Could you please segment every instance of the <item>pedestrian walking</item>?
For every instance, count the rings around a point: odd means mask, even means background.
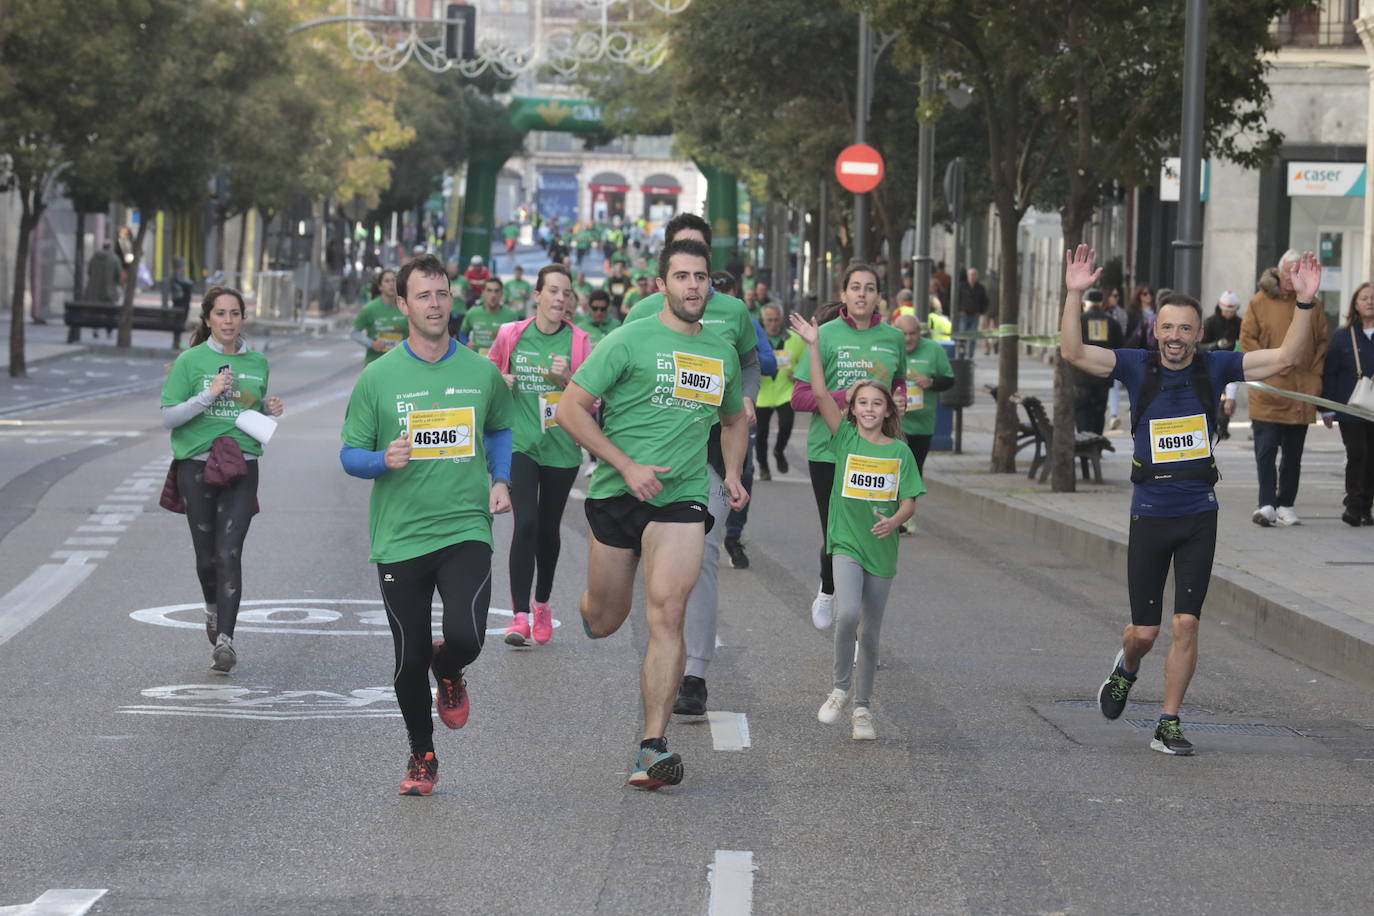
[[[512,396],[494,363],[457,344],[448,333],[452,293],[443,265],[430,254],[404,263],[397,276],[397,303],[409,322],[407,340],[364,368],[350,395],[341,434],[341,464],[349,475],[373,481],[369,508],[370,562],[376,564],[380,590],[393,637],[395,663],[394,686],[411,749],[400,794],[430,796],[438,777],[429,683],[431,670],[438,685],[434,697],[440,720],[451,730],[465,726],[472,712],[465,673],[484,645],[491,588],[492,516],[510,510]],[[432,604],[436,590],[442,603],[442,641],[432,640]]]
[[[1238,350],[1241,321],[1239,314],[1240,297],[1234,290],[1226,290],[1220,296],[1213,314],[1204,322],[1203,338],[1198,350],[1205,352],[1216,350]],[[1235,410],[1238,392],[1238,383],[1229,383],[1222,396],[1222,409],[1218,417],[1218,438],[1223,441],[1230,438],[1229,424]]]
[[[734,346],[702,326],[709,286],[709,247],[693,239],[677,239],[662,249],[659,283],[665,306],[656,318],[629,322],[603,340],[573,378],[560,402],[556,421],[599,460],[588,487],[585,508],[590,529],[587,584],[580,606],[585,632],[595,640],[616,633],[631,612],[636,571],[643,557],[648,635],[641,676],[644,729],[628,780],[631,786],[653,790],[683,780],[681,755],[668,750],[666,731],[683,674],[687,647],[683,636],[688,597],[697,583],[708,529],[725,521],[707,512],[709,486],[707,444],[712,418],[719,417],[729,506],[739,508],[748,500],[740,476],[747,446],[747,422],[740,385],[739,359]],[[597,398],[603,403],[604,432],[591,414]]]
[[[1163,617],[1165,583],[1172,565],[1175,590],[1171,628],[1172,638],[1165,666],[1164,699],[1150,748],[1171,755],[1192,755],[1194,747],[1184,734],[1178,715],[1197,663],[1199,623],[1215,555],[1217,499],[1213,484],[1220,478],[1214,455],[1216,391],[1227,383],[1271,378],[1308,359],[1314,296],[1320,284],[1320,267],[1311,252],[1302,255],[1290,279],[1296,284],[1298,307],[1280,347],[1239,353],[1231,351],[1198,352],[1203,320],[1201,304],[1178,292],[1160,297],[1156,323],[1159,351],[1147,352],[1132,348],[1108,349],[1083,343],[1080,318],[1082,295],[1102,274],[1093,268],[1096,253],[1081,245],[1066,254],[1065,301],[1061,324],[1060,355],[1082,371],[1104,378],[1119,379],[1126,384],[1133,408],[1132,502],[1127,551],[1127,580],[1131,618],[1109,674],[1097,692],[1102,716],[1114,721],[1123,713],[1143,660],[1157,640]]]
[[[756,411],[757,420],[755,450],[755,459],[761,481],[772,480],[768,458],[772,418],[777,417],[777,433],[771,449],[775,466],[779,473],[787,474],[790,468],[786,455],[786,449],[791,437],[795,414],[791,404],[794,372],[805,352],[805,341],[785,327],[782,308],[774,303],[761,307],[762,324],[777,365],[776,377],[761,380]]]
[[[174,463],[169,475],[184,506],[196,561],[195,566],[205,605],[205,632],[212,645],[212,670],[228,674],[238,661],[233,639],[241,600],[243,549],[250,522],[258,507],[259,459],[264,444],[248,430],[260,427],[240,415],[251,411],[277,418],[284,412],[282,399],[268,395],[268,361],[241,336],[246,303],[237,289],[217,286],[208,289],[202,301],[199,322],[186,349],[175,359],[161,392],[162,425],[169,430]]]
[[[826,526],[826,548],[833,557],[835,581],[835,620],[833,688],[816,714],[822,724],[833,724],[852,700],[851,738],[871,741],[878,736],[870,707],[884,612],[897,564],[898,542],[894,535],[913,515],[916,498],[925,491],[915,460],[902,435],[899,411],[889,385],[865,377],[850,385],[842,412],[825,385],[826,372],[818,343],[822,328],[793,314],[790,327],[808,343],[809,377],[818,416],[832,435],[828,443],[838,472],[833,479]]]
[[[1348,404],[1360,380],[1369,381],[1374,375],[1374,285],[1366,281],[1355,290],[1345,317],[1345,330],[1332,335],[1324,365],[1322,398]],[[1337,421],[1346,453],[1344,510],[1341,519],[1352,527],[1374,525],[1371,509],[1374,504],[1374,422],[1342,412],[1326,412],[1321,416],[1328,430]]]

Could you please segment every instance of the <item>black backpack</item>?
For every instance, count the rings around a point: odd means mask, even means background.
[[[1133,454],[1131,477],[1133,483],[1196,479],[1205,480],[1212,486],[1221,478],[1213,455],[1202,464],[1200,459],[1184,463],[1183,467],[1165,471],[1157,470],[1148,454],[1143,457]],[[1206,422],[1210,446],[1214,447],[1215,441],[1217,400],[1214,394],[1207,363],[1208,353],[1199,351],[1194,354],[1190,379],[1187,384],[1201,403]],[[1159,351],[1149,351],[1147,355],[1143,383],[1132,407],[1132,421],[1131,432],[1134,443],[1135,433],[1147,409],[1162,389],[1162,371]]]

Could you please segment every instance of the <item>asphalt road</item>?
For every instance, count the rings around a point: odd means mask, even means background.
[[[288,411],[263,463],[260,513],[248,538],[238,666],[229,678],[211,674],[185,521],[155,505],[169,455],[153,388],[9,415],[0,432],[0,915],[50,892],[91,890],[45,912],[120,914],[697,913],[1347,913],[1368,912],[1374,789],[1374,716],[1370,693],[1300,666],[1204,620],[1201,662],[1183,716],[1198,755],[1173,759],[1147,749],[1161,691],[1162,654],[1149,659],[1124,720],[1106,723],[1091,704],[1126,620],[1124,585],[923,498],[887,613],[875,700],[878,742],[851,742],[847,725],[820,726],[814,713],[829,689],[830,639],[809,625],[817,528],[796,436],[792,475],[759,485],[746,538],[752,569],[722,571],[722,646],[708,676],[714,723],[676,720],[668,736],[687,764],[682,786],[646,794],[623,786],[639,724],[638,665],[645,637],[641,611],[612,639],[584,639],[574,609],[584,579],[585,525],[576,499],[564,519],[564,560],[552,602],[561,625],[548,647],[512,651],[494,638],[469,673],[474,718],[460,733],[439,729],[440,784],[431,799],[397,797],[407,747],[390,689],[392,650],[367,554],[367,483],[346,477],[337,465],[338,425],[360,358],[353,343],[313,341],[272,351],[272,380]],[[498,521],[492,630],[505,626],[507,518]]]

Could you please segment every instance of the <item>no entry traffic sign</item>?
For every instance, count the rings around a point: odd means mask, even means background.
[[[854,144],[844,149],[837,158],[835,168],[837,180],[845,189],[854,193],[864,193],[870,191],[879,184],[884,174],[884,162],[880,153],[874,148],[865,144]]]

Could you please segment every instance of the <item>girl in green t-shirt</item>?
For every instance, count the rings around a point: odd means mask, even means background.
[[[828,392],[818,343],[819,325],[791,316],[792,330],[808,343],[810,380],[820,418],[830,431],[832,454],[836,469],[826,524],[826,550],[833,555],[835,592],[834,688],[817,713],[823,724],[834,724],[844,706],[853,700],[852,738],[874,740],[876,734],[869,705],[877,658],[881,625],[891,582],[896,573],[897,529],[913,515],[915,498],[925,491],[911,451],[902,438],[899,412],[889,387],[871,378],[856,380],[847,391],[846,409],[842,412]],[[858,642],[857,675],[855,650]]]
[[[191,346],[177,357],[163,386],[161,398],[163,426],[170,430],[174,461],[172,470],[190,529],[206,611],[206,634],[213,646],[212,669],[228,673],[237,662],[233,638],[242,592],[241,554],[249,524],[257,509],[258,461],[263,445],[238,426],[240,414],[254,410],[277,418],[284,411],[281,399],[267,395],[268,365],[264,355],[250,349],[240,335],[244,313],[244,299],[237,290],[215,286],[208,290],[202,302],[200,326],[192,333]],[[218,456],[226,446],[244,456],[242,475],[217,485],[207,482],[220,463],[211,468],[212,448]]]

